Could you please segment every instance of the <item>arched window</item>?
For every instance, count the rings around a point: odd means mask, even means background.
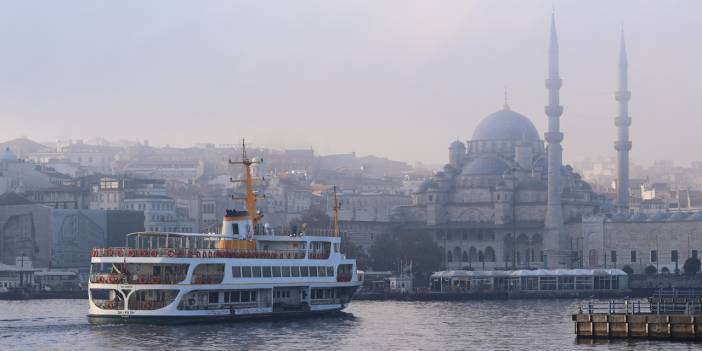
[[[468,260],[468,255],[466,251],[463,251],[462,257],[462,261],[464,262],[468,262],[469,258]]]
[[[479,262],[485,262],[485,260],[484,253],[481,251],[479,251],[478,256]]]
[[[447,262],[452,262],[453,260],[452,253],[449,249],[447,252]]]
[[[485,249],[484,258],[485,258],[485,262],[495,262],[495,253],[493,248],[489,246]]]

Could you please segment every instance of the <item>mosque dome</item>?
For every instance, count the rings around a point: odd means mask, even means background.
[[[504,109],[491,114],[484,118],[477,126],[473,134],[472,140],[500,140],[521,141],[521,140],[538,142],[540,140],[538,131],[530,120],[525,116],[511,110],[506,106]]]
[[[0,154],[0,161],[17,161],[18,159],[17,155],[12,152],[8,147],[1,153]]]
[[[468,162],[464,167],[460,175],[468,176],[477,175],[491,175],[500,176],[504,174],[505,172],[509,172],[510,170],[509,166],[502,160],[496,157],[479,157]]]

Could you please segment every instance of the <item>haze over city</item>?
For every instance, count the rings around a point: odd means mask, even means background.
[[[5,126],[0,132],[0,140],[26,136],[39,142],[67,138],[148,139],[152,145],[189,146],[197,142],[234,143],[244,136],[256,145],[274,148],[313,148],[320,153],[353,152],[386,156],[398,160],[444,164],[447,145],[456,138],[466,141],[481,118],[502,108],[505,89],[510,107],[530,118],[542,134],[545,130],[547,40],[549,17],[554,9],[558,20],[561,57],[564,161],[614,155],[617,66],[620,31],[624,26],[629,58],[632,128],[632,162],[648,163],[663,158],[685,163],[696,159],[697,134],[702,125],[699,89],[693,84],[702,80],[702,47],[698,39],[700,2],[610,1],[440,1],[257,2],[213,1],[49,2],[25,1],[0,3],[0,115]]]

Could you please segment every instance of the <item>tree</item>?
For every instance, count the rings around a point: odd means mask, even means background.
[[[694,274],[699,272],[701,267],[701,262],[698,258],[694,257],[692,257],[687,259],[684,263],[683,267],[683,271],[687,274]]]
[[[412,263],[412,269],[415,276],[419,283],[424,282],[428,282],[428,276],[432,273],[440,269],[443,261],[443,250],[436,244],[428,233],[412,228],[405,226],[397,226],[389,233],[378,237],[369,250],[370,262],[370,266],[375,270],[386,270],[397,271],[401,262],[407,264]]]
[[[367,270],[369,259],[368,254],[362,249],[361,245],[355,243],[348,238],[348,235],[342,235],[341,243],[340,247],[340,251],[348,258],[356,259],[357,263],[357,268],[361,270]]]
[[[655,266],[651,265],[650,265],[646,267],[644,271],[645,273],[650,275],[652,274],[656,274],[657,272],[657,268]]]
[[[626,274],[630,275],[634,273],[634,272],[633,268],[627,265],[625,265],[622,269]]]
[[[332,224],[330,217],[326,214],[322,208],[318,207],[311,207],[303,212],[301,216],[293,219],[289,222],[290,228],[294,227],[301,228],[301,225],[305,223],[308,228],[323,229],[327,230],[331,228]]]

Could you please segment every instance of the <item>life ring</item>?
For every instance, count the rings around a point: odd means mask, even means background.
[[[157,251],[155,250],[151,250],[151,257],[157,257]]]
[[[169,250],[168,255],[169,257],[173,257],[175,254],[176,253],[172,250]]]

